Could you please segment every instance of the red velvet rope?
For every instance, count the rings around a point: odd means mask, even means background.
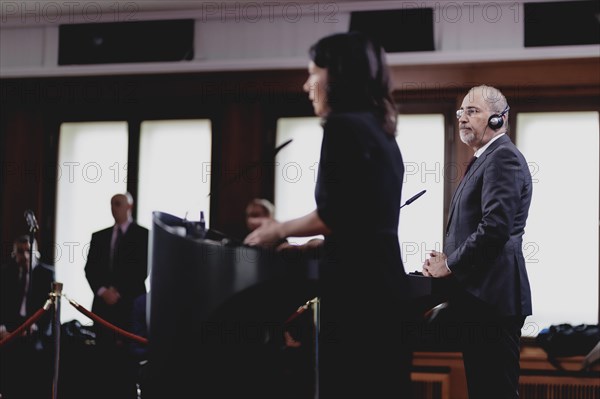
[[[284,326],[288,324],[296,318],[307,310],[310,306],[311,302],[314,300],[310,300],[305,303],[305,304],[301,306],[290,316],[288,318],[284,323]]]
[[[303,306],[299,308],[284,322],[284,325],[288,324],[296,318],[306,310],[307,309]]]
[[[101,318],[72,300],[67,298],[70,304],[83,314],[106,327],[113,330],[121,335],[126,337],[132,340],[142,344],[148,344],[148,339],[131,333],[116,326]]]
[[[121,335],[126,337],[141,344],[148,344],[148,339],[131,333],[116,326],[106,321],[83,307],[71,299],[67,298],[70,304],[83,314],[106,327],[113,330]],[[10,334],[4,339],[0,340],[0,348],[4,346],[16,336],[20,335],[27,328],[41,317],[49,308],[45,305],[41,308],[24,323]],[[299,307],[296,312],[289,317],[284,324],[288,324],[309,308],[310,301],[304,305]]]
[[[39,319],[50,307],[45,305],[49,304],[47,302],[44,306],[37,311],[22,324],[16,329],[12,332],[6,337],[0,341],[0,348],[1,348],[14,338],[23,334],[23,332]]]

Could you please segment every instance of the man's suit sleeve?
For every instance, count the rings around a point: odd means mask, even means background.
[[[475,269],[484,267],[499,255],[506,243],[510,237],[520,202],[521,188],[523,183],[521,167],[517,154],[508,147],[500,147],[489,155],[483,173],[481,187],[480,204],[473,201],[466,206],[470,208],[468,216],[479,219],[476,230],[471,233],[462,244],[457,241],[458,248],[449,255],[447,261],[449,267],[457,279],[463,280]],[[469,222],[464,220],[458,220],[454,223],[464,224]]]
[[[85,274],[89,284],[95,296],[101,287],[105,286],[106,282],[102,276],[107,274],[103,272],[102,257],[100,250],[99,237],[98,233],[93,233],[91,240],[87,260],[85,267]]]

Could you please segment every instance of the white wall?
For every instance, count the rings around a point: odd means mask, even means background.
[[[131,73],[176,72],[296,68],[305,68],[307,48],[319,38],[330,33],[348,31],[351,11],[429,7],[434,9],[434,37],[436,52],[397,53],[388,55],[389,64],[419,64],[534,59],[597,57],[600,51],[599,45],[523,48],[523,1],[378,1],[271,1],[244,2],[158,1],[81,1],[67,2],[45,1],[4,1],[0,2],[0,77],[58,76]],[[58,66],[58,28],[60,24],[77,23],[120,22],[180,18],[195,18],[195,59],[190,61],[78,66]]]

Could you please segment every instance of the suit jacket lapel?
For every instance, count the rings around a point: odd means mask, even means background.
[[[446,228],[447,233],[451,222],[455,207],[456,199],[461,195],[459,195],[464,187],[466,181],[470,176],[473,172],[476,167],[480,162],[479,158],[472,166],[468,173],[463,177],[454,193],[454,194],[451,200],[450,207],[450,213],[448,217],[448,220]]]
[[[459,184],[451,200],[450,207],[450,211],[446,228],[447,233],[451,222],[457,200],[460,196],[460,194],[464,188],[466,183],[473,175],[481,165],[483,165],[489,155],[500,145],[511,140],[506,134],[499,138],[491,144],[477,160],[473,164],[466,175],[464,177]]]

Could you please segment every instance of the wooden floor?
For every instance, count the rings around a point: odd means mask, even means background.
[[[539,347],[524,345],[521,351],[520,399],[600,399],[600,364],[595,364],[589,372],[581,371],[583,356],[564,358],[559,359],[561,367],[565,370],[557,370],[547,359],[546,353]],[[412,378],[415,385],[415,399],[468,399],[466,380],[462,360],[462,354],[455,352],[415,352],[413,362],[415,370],[412,374]]]

